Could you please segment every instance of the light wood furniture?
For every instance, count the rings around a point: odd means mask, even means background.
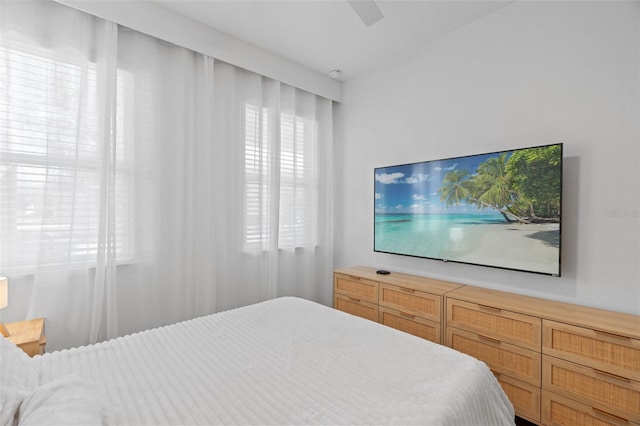
[[[536,315],[513,308],[521,303],[523,307],[530,301],[508,293],[488,291],[480,288],[466,286],[447,295],[446,345],[484,361],[491,369],[514,405],[518,416],[536,423],[540,423],[541,371],[541,318]]]
[[[543,319],[543,354],[542,365],[543,401],[542,418],[546,424],[564,424],[567,416],[581,415],[584,422],[615,425],[626,424],[640,424],[640,320],[637,316],[628,318],[619,314],[603,313],[593,317],[589,324],[574,324]],[[602,325],[604,319],[612,323],[613,327]],[[557,396],[566,397],[568,401]]]
[[[444,302],[443,294],[462,285],[438,280],[393,272],[388,275],[377,274],[375,269],[364,267],[342,268],[334,272],[334,308],[369,319],[438,343],[442,343]]]
[[[45,353],[46,339],[44,332],[44,317],[35,319],[10,323],[5,323],[6,328],[10,334],[8,340],[15,344],[31,357]]]
[[[465,285],[446,294],[446,344],[486,362],[496,376],[514,405],[518,416],[539,424],[552,425],[610,425],[637,424],[640,420],[640,317]]]
[[[482,288],[396,273],[378,276],[373,268],[356,267],[336,270],[334,276],[334,307],[446,345],[484,361],[491,369],[516,409],[516,415],[537,424],[550,425],[640,425],[640,316],[625,314]]]
[[[339,310],[377,322],[378,318],[378,282],[367,278],[370,274],[362,274],[358,275],[356,271],[351,271],[343,270],[334,272],[334,307]]]

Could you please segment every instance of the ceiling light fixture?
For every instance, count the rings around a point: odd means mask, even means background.
[[[337,79],[341,76],[342,72],[340,69],[333,69],[329,71],[329,76],[334,79]]]

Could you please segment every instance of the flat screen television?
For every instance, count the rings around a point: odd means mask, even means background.
[[[556,276],[561,276],[561,217],[563,144],[548,145],[376,168],[375,173],[375,212],[374,251],[378,252],[507,269]]]

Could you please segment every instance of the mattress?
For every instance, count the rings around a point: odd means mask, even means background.
[[[32,389],[21,390],[25,401],[18,408],[15,419],[26,418],[30,411],[62,401],[75,401],[68,411],[82,413],[78,407],[85,403],[96,414],[95,423],[120,425],[133,424],[350,424],[495,425],[514,424],[514,409],[485,363],[451,349],[340,311],[298,298],[281,298],[123,337],[93,345],[50,353],[20,362],[25,363]],[[62,406],[50,409],[51,416],[64,410]],[[73,424],[73,414],[67,414],[66,423]],[[73,398],[63,397],[64,392],[72,393]],[[39,395],[32,395],[43,388]]]

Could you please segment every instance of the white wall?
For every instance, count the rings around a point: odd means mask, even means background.
[[[334,266],[367,265],[619,311],[640,315],[640,2],[518,2],[435,41],[408,63],[394,64],[343,84],[343,103],[336,108],[336,181]],[[562,253],[562,278],[384,254],[373,253],[373,167],[377,167],[551,143],[565,142]]]

